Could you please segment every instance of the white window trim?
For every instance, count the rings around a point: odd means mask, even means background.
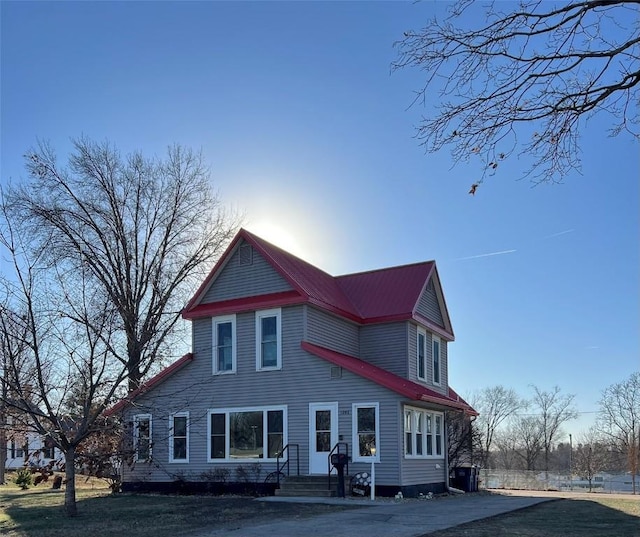
[[[402,415],[403,419],[403,453],[405,459],[444,459],[444,413],[408,406],[404,406]],[[411,417],[412,431],[411,430],[412,451],[411,455],[407,453],[405,420],[405,412],[411,412]],[[423,414],[422,440],[423,444],[422,449],[422,455],[417,454],[416,444],[417,436],[417,413]],[[435,422],[436,417],[440,417],[441,424],[440,441],[440,446],[441,454],[437,455],[436,429]],[[431,436],[433,453],[431,455],[427,454],[427,436]],[[431,433],[427,434],[427,416],[431,416]]]
[[[352,460],[355,462],[380,462],[380,428],[379,423],[380,419],[378,402],[373,402],[369,403],[352,403],[352,439],[353,453]],[[375,436],[376,454],[374,457],[370,456],[360,456],[359,451],[359,441],[357,425],[357,410],[360,408],[371,408],[375,408]]]
[[[236,314],[231,315],[215,317],[212,320],[212,329],[213,351],[212,370],[214,375],[235,374],[237,366],[237,348],[236,325]],[[218,344],[217,337],[218,333],[217,328],[218,324],[228,323],[231,322],[232,338],[232,369],[228,371],[218,369]]]
[[[278,370],[282,369],[282,341],[281,318],[281,308],[276,308],[274,309],[256,311],[255,318],[256,346],[256,370],[261,371]],[[276,366],[264,367],[262,365],[262,357],[261,353],[262,347],[262,325],[261,320],[266,317],[275,317],[276,317],[277,362]]]
[[[138,414],[133,416],[133,424],[134,456],[135,462],[147,462],[152,459],[153,449],[153,433],[152,414]],[[139,430],[138,426],[139,422],[145,420],[149,421],[149,458],[138,458],[138,450]]]
[[[428,370],[427,365],[427,331],[418,327],[416,337],[416,375],[418,379],[423,381],[427,381],[427,374]],[[419,343],[421,334],[423,337],[424,344],[423,349],[423,362],[424,376],[420,376],[419,372],[420,368]]]
[[[170,419],[169,451],[169,463],[189,463],[190,443],[190,420],[188,411],[171,414]],[[186,417],[186,458],[182,459],[174,459],[174,419],[177,417]]]
[[[288,441],[288,409],[287,405],[279,405],[277,406],[243,407],[239,408],[221,408],[209,409],[207,413],[207,463],[224,463],[232,462],[237,463],[274,462],[278,459],[265,457],[261,458],[243,458],[230,457],[230,422],[229,415],[232,413],[255,412],[263,412],[263,421],[264,425],[263,432],[263,449],[268,450],[268,439],[268,411],[283,411],[283,447],[287,445]],[[225,458],[211,458],[211,414],[225,414]],[[279,459],[285,461],[286,457]]]
[[[442,339],[435,335],[432,335],[432,342],[431,346],[432,350],[432,366],[433,384],[439,387],[442,383]],[[435,345],[436,341],[438,344],[438,382],[435,381],[436,364],[435,355]]]

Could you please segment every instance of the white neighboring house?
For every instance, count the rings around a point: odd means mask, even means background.
[[[55,460],[60,459],[62,455],[60,451],[54,447],[50,440],[28,429],[21,421],[17,420],[10,415],[7,419],[7,454],[5,468],[10,469],[18,469],[26,466],[35,467],[40,467],[45,466]]]

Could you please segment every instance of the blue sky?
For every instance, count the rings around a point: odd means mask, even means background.
[[[484,386],[503,384],[527,396],[531,383],[546,389],[558,384],[564,392],[575,393],[582,419],[568,428],[575,432],[592,421],[601,390],[639,369],[639,144],[629,136],[608,137],[609,117],[597,117],[584,124],[581,144],[583,174],[574,173],[561,185],[538,185],[516,180],[527,162],[512,160],[474,196],[466,194],[479,170],[471,164],[454,167],[447,151],[426,156],[414,138],[414,128],[423,113],[421,107],[410,107],[414,90],[421,86],[421,72],[407,70],[390,74],[390,64],[396,54],[392,46],[405,30],[420,28],[435,12],[444,13],[446,2],[227,3],[1,2],[1,182],[24,178],[22,154],[40,139],[49,140],[62,158],[69,152],[70,138],[84,135],[113,141],[124,153],[135,149],[160,156],[174,141],[203,151],[222,199],[245,214],[247,228],[334,274],[436,259],[457,338],[449,350],[451,385],[464,395]]]

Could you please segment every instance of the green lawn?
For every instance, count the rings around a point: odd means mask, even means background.
[[[317,504],[295,504],[272,502],[257,502],[248,497],[220,496],[184,496],[128,494],[111,495],[107,487],[97,480],[87,484],[79,483],[78,494],[79,516],[70,520],[63,512],[64,491],[52,491],[49,484],[24,491],[12,484],[0,486],[0,534],[9,537],[71,537],[127,535],[127,537],[166,537],[196,533],[205,528],[224,527],[234,529],[256,522],[293,517],[306,517],[338,510],[342,507]],[[524,510],[434,533],[428,537],[640,537],[640,497],[615,498],[604,495],[589,495],[579,499],[561,499],[540,504]]]
[[[429,537],[640,537],[640,498],[612,498],[605,495],[590,495],[582,499],[561,499],[544,503],[525,509],[493,518],[460,526],[430,534]]]
[[[223,496],[185,496],[134,494],[111,495],[105,486],[90,488],[79,488],[77,496],[79,517],[67,518],[63,512],[64,491],[53,491],[48,484],[24,491],[12,484],[0,486],[0,535],[11,537],[73,537],[126,535],[130,537],[169,537],[188,534],[207,527],[222,527],[236,528],[244,524],[278,518],[311,516],[342,508],[334,506],[256,502],[251,497]]]

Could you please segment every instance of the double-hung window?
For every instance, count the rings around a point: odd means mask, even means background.
[[[281,369],[282,365],[281,309],[277,309],[265,310],[256,312],[256,370],[268,370]]]
[[[137,462],[141,462],[150,460],[152,455],[152,419],[150,414],[143,414],[134,416],[133,423],[133,435],[135,459]]]
[[[437,385],[441,384],[441,341],[435,334],[432,338],[432,352],[433,374],[433,383]]]
[[[217,317],[213,319],[213,347],[214,351],[213,362],[213,374],[235,373],[236,369],[236,315],[229,316]]]
[[[418,379],[422,380],[426,380],[427,376],[426,369],[426,332],[422,329],[418,328],[417,333],[417,349],[416,356],[417,362],[416,366]]]
[[[189,462],[189,412],[182,412],[171,415],[170,443],[169,448],[170,452],[169,456],[170,462]]]
[[[443,433],[444,419],[442,414],[435,412],[409,407],[405,407],[404,414],[404,430],[405,444],[404,449],[405,457],[410,458],[425,458],[434,457],[441,458],[443,455]]]
[[[209,410],[209,462],[215,462],[221,460],[249,460],[274,461],[285,445],[287,433],[286,427],[287,419],[285,406],[265,407],[234,409]]]
[[[379,440],[379,407],[378,403],[354,403],[352,410],[352,428],[354,452],[353,461],[380,461]]]

